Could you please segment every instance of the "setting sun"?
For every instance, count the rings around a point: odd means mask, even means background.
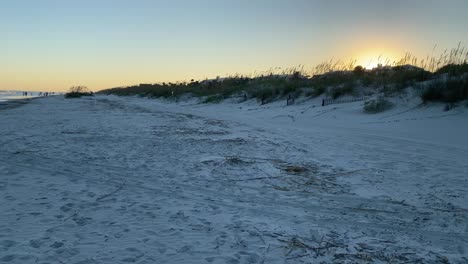
[[[382,51],[376,50],[378,51],[364,51],[357,56],[356,63],[358,65],[360,65],[367,69],[372,69],[378,67],[379,64],[383,66],[390,65],[394,65],[396,61],[397,61],[401,58],[402,54],[387,48],[388,49],[382,49]]]

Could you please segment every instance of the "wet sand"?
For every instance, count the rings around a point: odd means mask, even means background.
[[[22,106],[29,103],[30,102],[35,99],[39,99],[37,98],[25,98],[23,99],[12,99],[4,101],[0,101],[0,110],[2,110],[14,108]]]

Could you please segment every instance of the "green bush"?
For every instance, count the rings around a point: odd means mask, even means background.
[[[424,81],[428,80],[431,75],[431,73],[421,68],[405,65],[407,66],[398,66],[392,67],[393,71],[388,78],[389,82],[392,83],[398,83],[417,82]]]
[[[460,64],[449,64],[442,67],[438,69],[435,73],[436,74],[440,74],[447,73],[450,75],[454,76],[461,75],[465,73],[468,73],[468,63],[464,62],[466,63]]]
[[[293,93],[299,88],[301,87],[297,85],[297,84],[293,82],[288,82],[290,83],[285,84],[284,88],[281,93],[284,95],[288,94]]]
[[[313,98],[317,97],[321,95],[326,92],[326,87],[321,85],[317,85],[312,88],[312,89],[307,91],[305,95],[308,97],[313,97]]]
[[[364,107],[364,112],[373,114],[382,112],[392,108],[393,107],[393,103],[389,101],[382,97],[376,100],[373,100],[365,102]]]
[[[277,90],[274,88],[268,87],[270,88],[262,88],[257,90],[253,90],[251,93],[252,97],[257,98],[257,100],[261,102],[263,104],[270,102],[273,98],[277,96]]]
[[[420,96],[424,103],[431,101],[436,101],[449,103],[453,103],[464,100],[468,100],[468,82],[467,78],[450,78],[446,79],[440,79],[431,83],[423,90]]]
[[[355,86],[356,86],[355,82],[351,81],[349,81],[340,86],[335,87],[330,90],[329,95],[334,99],[336,99],[344,95],[350,95],[354,93]]]
[[[222,95],[210,95],[212,96],[208,96],[203,102],[204,103],[218,103],[222,101],[224,99]]]

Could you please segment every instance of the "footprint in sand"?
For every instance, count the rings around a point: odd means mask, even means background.
[[[177,250],[177,253],[184,253],[192,250],[193,248],[194,247],[190,245],[186,245],[181,248]]]
[[[139,250],[135,248],[126,248],[125,250],[130,253],[135,256],[133,256],[125,258],[120,261],[125,262],[133,263],[136,262],[145,255]]]
[[[185,215],[184,211],[178,211],[178,212],[170,217],[174,220],[178,220],[187,221],[187,219],[190,217]]]
[[[80,226],[84,226],[88,224],[92,219],[93,218],[85,217],[76,216],[71,219],[76,223],[76,224]]]
[[[60,210],[63,212],[67,212],[71,210],[71,209],[76,205],[72,203],[68,203],[60,207]]]
[[[8,262],[12,261],[17,257],[14,255],[7,255],[3,257],[0,259],[1,262]]]
[[[48,237],[43,237],[45,238],[34,239],[29,241],[29,246],[35,248],[39,248],[44,244],[46,240],[50,240],[49,239]]]
[[[52,248],[56,248],[56,249],[61,247],[65,244],[61,242],[55,242],[51,245],[49,246]]]
[[[10,195],[9,195],[5,197],[5,200],[12,201],[18,200],[16,198]]]
[[[70,258],[79,254],[80,252],[78,249],[72,248],[61,247],[55,250],[56,255],[57,254],[61,256],[59,257],[66,259]]]

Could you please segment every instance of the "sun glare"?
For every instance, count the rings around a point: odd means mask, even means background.
[[[378,55],[376,56],[367,56],[361,59],[359,59],[357,60],[357,64],[362,66],[367,69],[371,69],[376,68],[380,65],[382,65],[383,66],[393,64],[391,63],[395,61],[394,60],[383,56],[384,55]]]
[[[377,68],[379,63],[377,62],[370,62],[367,64],[363,64],[366,66],[362,66],[367,69],[372,69]]]
[[[393,65],[399,56],[397,52],[389,50],[385,50],[383,51],[372,51],[364,52],[358,55],[356,58],[357,65],[360,65],[367,69],[372,69],[377,67],[380,65],[384,66],[389,65]]]

